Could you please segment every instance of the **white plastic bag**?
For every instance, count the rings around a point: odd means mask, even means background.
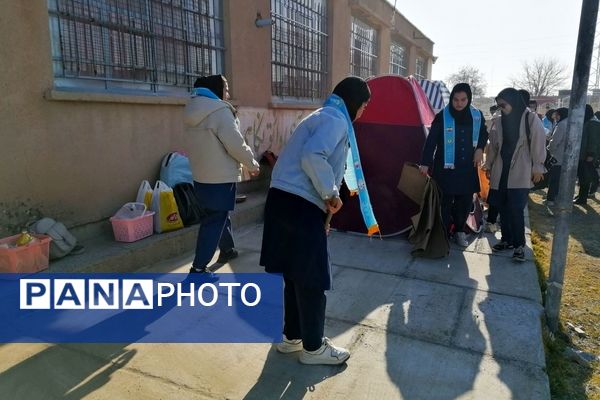
[[[145,204],[136,202],[131,202],[124,205],[117,211],[113,217],[115,219],[132,219],[140,217],[144,215],[147,208]]]
[[[153,190],[151,186],[147,180],[143,180],[138,190],[136,199],[136,203],[144,203],[147,209],[150,209],[152,202],[152,198]]]

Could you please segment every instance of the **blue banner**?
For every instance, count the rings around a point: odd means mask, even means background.
[[[145,273],[127,274],[60,274],[40,273],[31,275],[11,274],[0,274],[0,343],[29,343],[40,342],[63,343],[131,343],[135,342],[158,343],[274,343],[282,341],[283,313],[283,278],[278,274],[149,274]]]

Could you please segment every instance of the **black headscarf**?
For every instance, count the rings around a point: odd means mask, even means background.
[[[559,108],[555,111],[558,113],[559,119],[558,123],[559,122],[567,118],[568,118],[568,108],[562,107],[560,108]]]
[[[344,102],[348,111],[348,113],[352,121],[354,121],[357,113],[362,104],[368,101],[371,95],[370,90],[365,80],[355,76],[351,76],[344,79],[335,86],[333,93],[340,97]]]
[[[449,100],[450,108],[450,113],[454,119],[458,124],[465,124],[471,116],[470,107],[472,100],[472,92],[469,84],[465,83],[457,83],[453,88],[450,95],[450,102]],[[452,101],[454,96],[460,92],[466,93],[468,99],[468,103],[464,109],[460,111],[456,110],[453,105]]]
[[[197,79],[194,84],[194,88],[198,88],[200,87],[205,88],[210,90],[217,96],[221,99],[223,99],[224,91],[224,80],[225,78],[221,75],[213,75],[209,76],[203,76]]]
[[[556,111],[555,109],[551,109],[549,110],[545,113],[545,117],[552,122],[553,122],[552,120],[552,116]]]
[[[586,104],[585,114],[584,118],[584,122],[586,122],[593,118],[594,116],[594,111],[591,105],[590,104]]]
[[[530,102],[530,98],[531,98],[530,94],[527,90],[523,89],[519,89],[518,91],[520,95],[521,95],[526,106],[528,106]]]
[[[519,132],[521,118],[524,111],[525,111],[526,105],[522,96],[515,88],[505,88],[497,95],[496,100],[501,99],[510,104],[512,109],[510,114],[502,113],[502,122],[503,132]]]
[[[501,150],[501,157],[508,166],[516,147],[520,134],[520,124],[522,115],[526,108],[526,105],[522,96],[515,88],[505,88],[497,95],[496,100],[501,99],[511,105],[511,112],[507,116],[503,111],[501,118],[502,128],[503,144]],[[508,172],[508,168],[504,168],[500,186],[505,187]]]

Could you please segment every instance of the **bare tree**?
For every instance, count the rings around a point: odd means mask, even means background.
[[[559,86],[561,86],[566,79],[566,66],[561,64],[557,59],[537,58],[531,62],[523,62],[523,71],[519,77],[511,79],[511,84],[515,87],[521,89],[526,89],[533,96],[545,96],[554,94]]]
[[[475,67],[469,65],[465,65],[459,69],[459,71],[447,77],[447,81],[450,88],[459,83],[468,83],[471,87],[472,93],[474,97],[484,96],[486,88],[486,83],[480,71]]]

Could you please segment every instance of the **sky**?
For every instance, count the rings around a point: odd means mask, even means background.
[[[434,42],[434,55],[438,58],[432,69],[432,80],[444,80],[464,65],[471,65],[479,69],[487,84],[486,94],[493,97],[501,90],[510,85],[510,78],[519,76],[524,61],[532,61],[537,57],[556,58],[567,67],[567,79],[563,84],[564,88],[570,88],[572,76],[582,0],[505,0],[494,2],[486,0],[396,0],[396,9]],[[387,0],[393,5],[395,0]]]

